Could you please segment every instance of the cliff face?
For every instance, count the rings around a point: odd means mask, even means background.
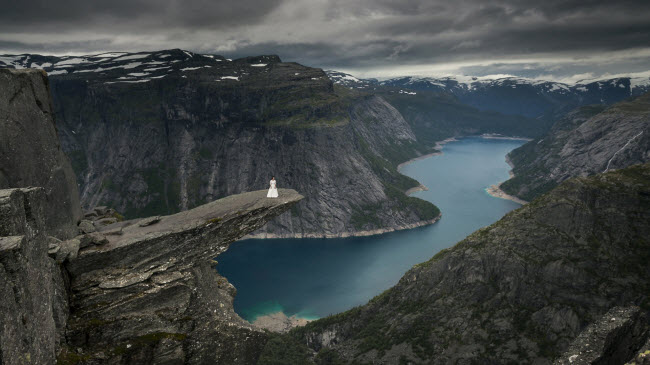
[[[318,353],[317,359],[339,359],[347,361],[382,363],[549,363],[563,352],[588,324],[596,321],[611,308],[618,305],[640,305],[644,312],[649,311],[650,269],[647,264],[650,258],[650,163],[585,178],[577,178],[566,181],[546,195],[507,215],[498,222],[474,233],[450,249],[444,250],[427,262],[417,265],[405,274],[396,286],[371,300],[367,305],[311,323],[303,328],[294,330],[281,339],[299,349],[305,344]],[[274,352],[270,342],[263,359]]]
[[[68,301],[64,277],[59,267],[48,255],[48,241],[45,220],[49,215],[47,205],[51,199],[47,197],[44,188],[0,189],[0,324],[0,364],[52,364],[61,343],[65,341],[64,332],[68,315]]]
[[[174,215],[119,222],[97,227],[87,221],[78,222],[65,209],[72,199],[63,193],[53,194],[43,187],[0,189],[0,363],[4,365],[25,364],[161,364],[168,363],[211,364],[215,363],[248,364],[256,362],[267,339],[267,334],[239,317],[232,308],[235,288],[215,272],[213,260],[232,242],[257,229],[301,200],[302,196],[290,189],[279,189],[279,199],[267,199],[265,190],[230,196]],[[16,175],[27,181],[60,188],[78,195],[74,181],[65,186],[66,180],[54,173],[45,178],[43,172],[55,171],[66,161],[56,158],[64,155],[58,149],[52,118],[42,117],[42,107],[50,103],[45,76],[39,71],[0,71],[0,91],[14,91],[7,104],[12,108],[0,110],[6,113],[7,130],[16,134],[0,134],[0,145],[20,147],[13,141],[34,141],[28,148],[3,155],[2,175],[10,184]],[[56,232],[69,233],[72,226],[74,237],[62,241],[50,235]],[[42,164],[36,169],[25,157],[37,156]],[[31,90],[44,91],[38,98],[22,97]],[[61,210],[60,216],[53,217],[52,212]],[[13,120],[23,123],[14,128]],[[25,118],[34,115],[40,118]]]
[[[0,188],[40,186],[44,188],[46,197],[52,204],[46,204],[46,233],[64,239],[77,235],[76,223],[82,217],[79,205],[79,196],[74,173],[68,160],[60,146],[54,121],[48,81],[45,73],[34,70],[22,70],[0,69],[0,144]]]
[[[513,171],[515,177],[502,184],[501,188],[510,194],[529,200],[551,189],[559,183],[573,176],[585,176],[621,168],[635,164],[650,161],[650,92],[630,101],[619,103],[606,108],[599,106],[584,107],[569,114],[555,124],[550,132],[511,152],[509,158],[514,166]]]
[[[402,194],[418,183],[396,172],[395,164],[428,151],[419,146],[410,128],[398,112],[381,98],[362,94],[334,86],[321,70],[281,61],[274,55],[230,61],[218,56],[207,56],[174,50],[148,53],[100,56],[84,58],[32,58],[30,62],[49,63],[47,69],[52,75],[52,90],[63,148],[71,158],[80,183],[82,204],[85,209],[100,205],[111,206],[129,218],[172,213],[188,209],[224,196],[267,187],[271,176],[275,176],[280,187],[293,187],[306,195],[303,202],[270,224],[257,235],[294,236],[341,236],[379,229],[404,228],[431,222],[440,212],[431,204]]]

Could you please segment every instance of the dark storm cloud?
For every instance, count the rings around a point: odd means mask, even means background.
[[[104,1],[72,0],[48,1],[39,0],[7,3],[0,14],[0,50],[51,53],[157,49],[178,47],[199,52],[217,53],[232,57],[256,54],[278,54],[284,59],[320,67],[353,70],[387,70],[415,65],[457,64],[456,70],[483,72],[505,70],[518,74],[553,71],[553,64],[563,63],[565,72],[583,67],[609,66],[612,72],[621,72],[623,67],[650,62],[650,37],[650,1],[626,1],[506,0],[492,1],[472,0],[448,1],[414,0],[246,0],[232,1],[188,0],[122,0]],[[616,62],[608,60],[614,54]],[[513,67],[503,67],[504,62]]]
[[[144,28],[152,28],[163,29],[169,27],[192,29],[203,28],[216,29],[233,25],[257,21],[278,5],[281,0],[248,0],[226,1],[195,0],[33,0],[31,1],[11,1],[3,5],[0,15],[0,29],[10,31],[24,31],[29,27],[34,27],[28,30],[52,29],[84,31],[98,28],[105,29],[114,26],[128,26],[129,31]],[[120,32],[119,27],[113,31]]]

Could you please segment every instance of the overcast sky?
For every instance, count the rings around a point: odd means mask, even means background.
[[[277,53],[282,59],[316,67],[346,71],[364,77],[385,77],[403,75],[475,75],[504,74],[569,81],[606,75],[627,74],[650,75],[650,1],[608,0],[604,1],[512,0],[494,1],[470,0],[440,1],[434,0],[233,0],[28,0],[5,2],[0,13],[0,53],[87,54],[109,51],[132,51],[180,48],[202,53],[215,53],[230,57]]]

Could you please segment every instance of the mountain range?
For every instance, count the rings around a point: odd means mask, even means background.
[[[486,76],[482,77],[466,76],[453,76],[436,78],[430,77],[398,77],[380,81],[376,79],[360,79],[346,73],[334,71],[327,71],[329,77],[336,83],[351,88],[377,91],[386,90],[392,93],[407,95],[415,95],[419,92],[447,93],[456,97],[460,102],[479,109],[534,118],[563,111],[566,112],[580,105],[603,104],[611,104],[633,96],[637,96],[650,91],[650,77],[621,77],[598,80],[583,80],[573,84],[508,76]]]
[[[255,234],[259,237],[329,237],[368,234],[432,223],[440,212],[430,203],[403,195],[419,183],[396,172],[397,164],[434,151],[435,142],[451,137],[489,133],[534,138],[546,132],[555,120],[548,116],[581,103],[616,101],[643,90],[643,81],[627,79],[570,87],[559,83],[531,82],[521,79],[477,80],[402,78],[380,81],[283,62],[276,56],[261,56],[230,60],[218,55],[205,55],[177,49],[153,52],[123,53],[118,52],[79,56],[1,55],[0,67],[44,69],[50,77],[55,116],[63,149],[70,157],[80,188],[83,209],[105,204],[115,208],[128,218],[171,213],[188,209],[220,197],[265,187],[273,174],[282,186],[294,187],[305,194],[305,200]]]
[[[345,236],[412,227],[433,222],[439,214],[437,208],[428,202],[406,196],[403,192],[419,184],[396,171],[397,163],[429,151],[419,144],[409,126],[394,108],[380,97],[334,86],[322,70],[283,62],[275,55],[229,60],[219,56],[194,54],[181,49],[133,54],[112,53],[85,57],[58,57],[24,56],[14,59],[12,66],[41,67],[49,73],[59,134],[64,151],[70,156],[80,187],[82,205],[86,210],[98,205],[112,206],[128,218],[179,212],[228,195],[268,187],[268,181],[275,175],[280,187],[292,187],[305,194],[305,200],[255,234],[267,237]]]
[[[539,104],[540,94],[529,105],[542,105],[538,111],[522,116],[510,101],[491,110],[463,101],[451,91],[419,90],[376,82],[372,90],[337,84],[321,70],[283,61],[273,55],[232,60],[178,50],[71,57],[25,55],[0,57],[6,67],[40,67],[53,76],[35,71],[0,71],[0,109],[7,112],[0,138],[2,165],[0,203],[0,281],[5,295],[1,296],[0,360],[49,363],[57,354],[61,363],[257,363],[261,364],[466,363],[643,363],[649,349],[650,217],[649,94],[617,94],[616,88],[592,106],[569,95],[564,102]],[[534,139],[509,155],[515,176],[501,188],[532,201],[408,271],[396,285],[364,305],[277,336],[252,327],[232,311],[233,287],[213,270],[209,260],[225,250],[228,244],[286,210],[257,235],[337,236],[408,227],[434,222],[440,212],[431,204],[403,194],[419,183],[398,173],[397,163],[434,151],[431,143],[445,136],[490,133],[526,136]],[[272,175],[301,192],[282,190],[287,202],[263,200],[264,190],[202,204],[237,192],[263,189]],[[98,204],[109,204],[133,218],[151,214],[151,218],[101,224],[106,209]],[[77,227],[81,214],[72,169],[81,188],[81,204],[90,211]],[[496,96],[505,86],[495,84],[483,91]]]

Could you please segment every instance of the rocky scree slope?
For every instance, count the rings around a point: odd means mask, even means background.
[[[232,305],[235,289],[214,270],[214,258],[226,249],[230,243],[257,229],[301,200],[302,196],[290,189],[279,189],[279,199],[265,199],[266,191],[262,190],[231,196],[176,214],[100,225],[100,231],[86,220],[78,226],[75,217],[62,209],[59,217],[50,215],[59,208],[68,206],[71,197],[50,193],[43,187],[11,187],[0,191],[0,324],[0,364],[148,364],[209,363],[250,364],[256,361],[268,337],[265,332],[252,326],[235,314]],[[53,153],[38,169],[24,162],[24,156],[15,153],[3,156],[3,177],[7,182],[42,181],[44,186],[60,185],[61,190],[78,194],[74,179],[63,179],[59,173],[42,180],[41,173],[66,164],[57,153],[56,133],[37,134],[35,130],[49,131],[54,127],[52,119],[42,115],[43,105],[48,105],[47,80],[39,70],[0,71],[0,90],[13,91],[0,94],[0,105],[7,106],[6,112],[10,122],[17,121],[31,128],[13,128],[9,137],[22,141],[39,137],[26,153],[36,156]],[[51,235],[56,232],[68,232],[60,227],[75,227],[74,237],[62,241]],[[0,135],[0,146],[11,145],[5,135]],[[30,97],[32,91],[41,98]]]
[[[502,190],[526,200],[530,200],[551,189],[564,180],[576,176],[585,176],[650,161],[650,92],[631,100],[615,104],[609,107],[599,106],[588,106],[577,109],[558,121],[548,133],[516,149],[509,154],[509,159],[514,166],[513,171],[515,176],[501,185]]]
[[[587,325],[594,322],[614,306],[638,305],[645,314],[650,310],[650,212],[650,163],[590,177],[567,180],[553,190],[521,208],[511,212],[495,224],[477,231],[453,247],[442,251],[427,262],[417,265],[403,276],[397,285],[358,308],[314,322],[269,342],[260,363],[271,363],[278,354],[301,354],[303,362],[310,363],[314,354],[317,363],[434,363],[524,363],[547,364],[562,354]]]
[[[202,55],[179,50],[131,54],[107,54],[79,57],[14,56],[13,66],[43,67],[51,75],[52,91],[64,149],[71,158],[80,183],[82,205],[87,209],[97,205],[111,206],[129,218],[182,211],[227,195],[268,187],[268,182],[274,174],[280,187],[295,188],[305,195],[305,201],[264,228],[259,236],[342,236],[411,227],[432,222],[440,213],[432,204],[402,194],[419,183],[398,173],[395,164],[431,151],[422,147],[401,115],[382,98],[335,87],[322,70],[283,62],[276,56],[251,57],[232,61],[216,55]]]

